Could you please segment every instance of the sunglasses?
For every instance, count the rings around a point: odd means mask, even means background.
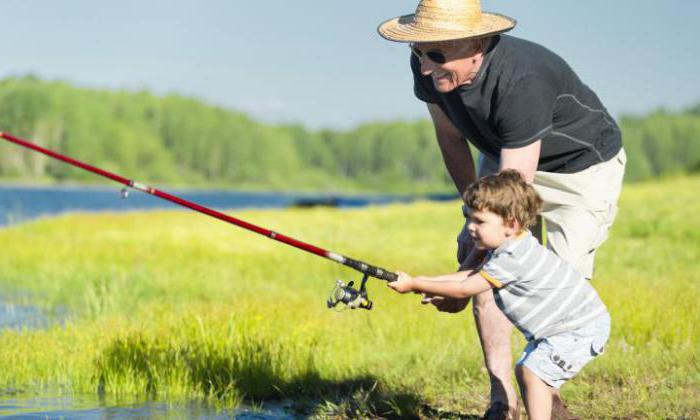
[[[415,54],[421,61],[425,56],[432,61],[437,64],[446,64],[447,60],[445,53],[438,50],[430,50],[424,53],[414,45],[410,44],[412,45],[409,46],[413,54]]]

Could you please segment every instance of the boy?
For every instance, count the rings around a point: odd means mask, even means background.
[[[516,366],[516,375],[529,417],[533,419],[550,419],[553,397],[564,383],[580,371],[582,367],[602,352],[610,331],[610,319],[608,311],[589,282],[566,262],[538,243],[526,228],[533,224],[542,204],[542,200],[532,186],[526,183],[517,170],[505,170],[498,174],[485,177],[472,184],[465,193],[465,214],[468,218],[468,230],[477,247],[488,252],[479,271],[465,271],[433,277],[413,277],[398,271],[399,279],[387,285],[400,293],[414,292],[434,296],[465,298],[493,289],[497,305],[514,325],[525,335],[528,343]]]

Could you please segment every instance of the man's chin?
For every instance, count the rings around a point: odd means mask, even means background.
[[[433,84],[436,90],[441,93],[447,93],[455,89],[455,85],[448,81],[437,81],[433,80]]]

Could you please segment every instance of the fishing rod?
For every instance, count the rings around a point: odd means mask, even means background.
[[[397,280],[397,275],[387,270],[313,245],[253,224],[170,194],[134,180],[129,179],[37,145],[4,132],[0,132],[0,138],[15,144],[109,179],[125,186],[122,192],[122,197],[127,198],[129,188],[146,193],[248,230],[313,254],[336,262],[363,273],[361,284],[358,289],[353,288],[354,282],[345,283],[341,280],[337,281],[335,287],[327,300],[327,307],[333,308],[340,304],[353,309],[357,308],[372,309],[372,301],[369,300],[366,289],[366,281],[371,277],[391,282]]]

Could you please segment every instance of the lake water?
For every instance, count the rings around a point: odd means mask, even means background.
[[[46,328],[53,322],[61,323],[63,320],[61,316],[51,316],[47,314],[39,308],[35,306],[11,303],[4,301],[0,295],[0,330],[7,328],[12,329],[25,329]]]
[[[164,200],[139,191],[130,190],[127,199],[121,198],[121,187],[88,187],[84,186],[68,187],[26,187],[0,186],[0,226],[9,225],[41,217],[71,212],[130,211],[138,210],[183,208]],[[449,195],[432,195],[417,197],[393,195],[341,195],[303,194],[272,192],[255,192],[184,190],[173,190],[168,193],[204,206],[219,209],[305,207],[319,205],[328,205],[338,207],[358,207],[412,201],[416,199],[443,200],[456,198]]]
[[[9,390],[4,391],[0,390],[0,417],[7,418],[30,419],[118,419],[147,418],[166,419],[171,418],[194,419],[228,419],[233,418],[246,420],[257,419],[292,419],[297,417],[290,408],[291,404],[280,403],[274,404],[266,404],[256,410],[249,407],[241,407],[235,410],[219,410],[202,402],[194,401],[175,404],[171,403],[147,401],[143,402],[125,402],[111,403],[95,398],[72,396],[35,396],[22,394]]]

